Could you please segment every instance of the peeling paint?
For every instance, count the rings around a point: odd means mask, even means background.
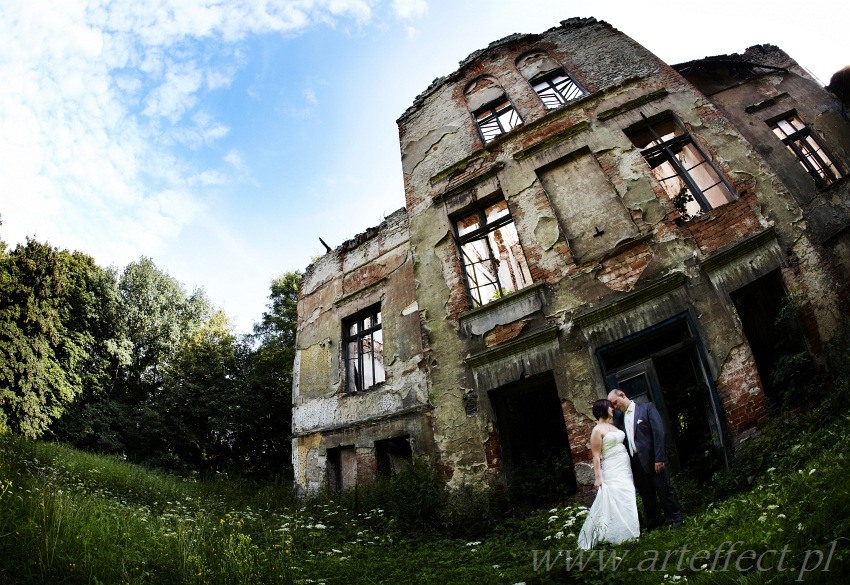
[[[560,237],[560,231],[557,220],[553,217],[544,215],[539,217],[536,225],[534,229],[534,235],[537,241],[544,250],[550,250],[553,248]]]
[[[730,457],[735,444],[756,434],[767,412],[757,364],[730,296],[761,279],[776,278],[806,299],[802,324],[813,351],[835,334],[843,311],[850,310],[850,181],[821,191],[772,132],[768,121],[792,109],[808,122],[846,171],[850,129],[831,97],[784,53],[769,45],[749,48],[744,56],[701,60],[671,67],[604,22],[575,18],[539,35],[512,35],[470,55],[455,72],[435,81],[398,120],[407,207],[317,260],[306,272],[299,299],[299,324],[294,383],[293,457],[299,489],[309,491],[326,486],[336,448],[355,448],[358,482],[374,475],[381,441],[409,441],[413,455],[432,462],[451,486],[510,481],[512,458],[524,426],[499,414],[498,396],[518,406],[547,392],[557,397],[553,421],[563,421],[579,496],[588,496],[592,479],[587,438],[593,423],[590,404],[636,367],[690,375],[708,405],[721,404],[712,423]],[[690,218],[682,216],[624,130],[652,116],[677,118],[709,161],[735,190],[731,201]],[[504,244],[484,239],[473,263],[460,261],[453,222],[503,197],[519,239],[519,250],[527,263],[532,285],[504,287],[516,291],[473,308],[467,287],[470,281],[512,277]],[[381,353],[387,381],[360,392],[346,392],[346,356],[341,324],[351,315],[377,305],[382,310]],[[564,67],[588,93],[550,111],[520,72],[543,67]],[[504,93],[524,123],[484,144],[469,111]],[[758,70],[748,79],[749,62],[784,69]]]

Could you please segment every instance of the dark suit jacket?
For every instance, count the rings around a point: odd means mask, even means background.
[[[634,419],[635,425],[635,433],[634,440],[636,453],[635,457],[640,463],[641,468],[647,473],[654,473],[654,463],[659,462],[668,463],[665,429],[660,414],[653,403],[635,403]],[[626,432],[628,442],[628,435],[630,431],[626,431],[624,413],[620,413],[620,416],[616,417],[614,422],[617,427]]]

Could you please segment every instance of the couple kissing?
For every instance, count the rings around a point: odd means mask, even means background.
[[[651,402],[637,403],[629,399],[621,389],[613,389],[606,398],[594,401],[592,411],[597,423],[591,433],[590,443],[597,494],[578,537],[578,547],[589,550],[598,542],[610,542],[616,544],[639,537],[640,531],[636,500],[636,490],[641,496],[646,517],[646,529],[651,530],[662,524],[662,509],[665,523],[676,528],[684,523],[677,495],[670,481],[669,463],[666,450],[667,439],[663,422],[657,408]]]

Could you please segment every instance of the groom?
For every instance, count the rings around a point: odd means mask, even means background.
[[[665,515],[667,524],[676,527],[683,525],[683,519],[678,498],[670,482],[670,474],[666,449],[666,437],[664,425],[657,409],[653,403],[636,403],[630,400],[622,390],[614,389],[609,393],[607,398],[616,409],[622,412],[623,416],[615,417],[615,425],[626,433],[626,442],[630,455],[635,486],[642,497],[649,530],[659,526],[662,520],[658,505],[659,499]]]

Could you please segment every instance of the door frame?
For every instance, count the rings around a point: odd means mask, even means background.
[[[651,366],[652,359],[679,348],[683,344],[674,344],[610,371],[606,369],[603,354],[619,345],[629,343],[679,322],[684,321],[688,333],[696,351],[702,379],[708,390],[710,403],[712,407],[711,418],[718,431],[718,442],[724,465],[728,467],[732,454],[731,445],[725,419],[725,411],[716,386],[708,368],[707,355],[692,316],[686,311],[647,328],[599,347],[594,352],[597,363],[601,371],[607,392],[617,388],[621,372],[629,374],[650,371],[650,394],[664,421],[666,431],[671,435],[663,398],[654,369],[646,370],[644,364],[649,361]]]

